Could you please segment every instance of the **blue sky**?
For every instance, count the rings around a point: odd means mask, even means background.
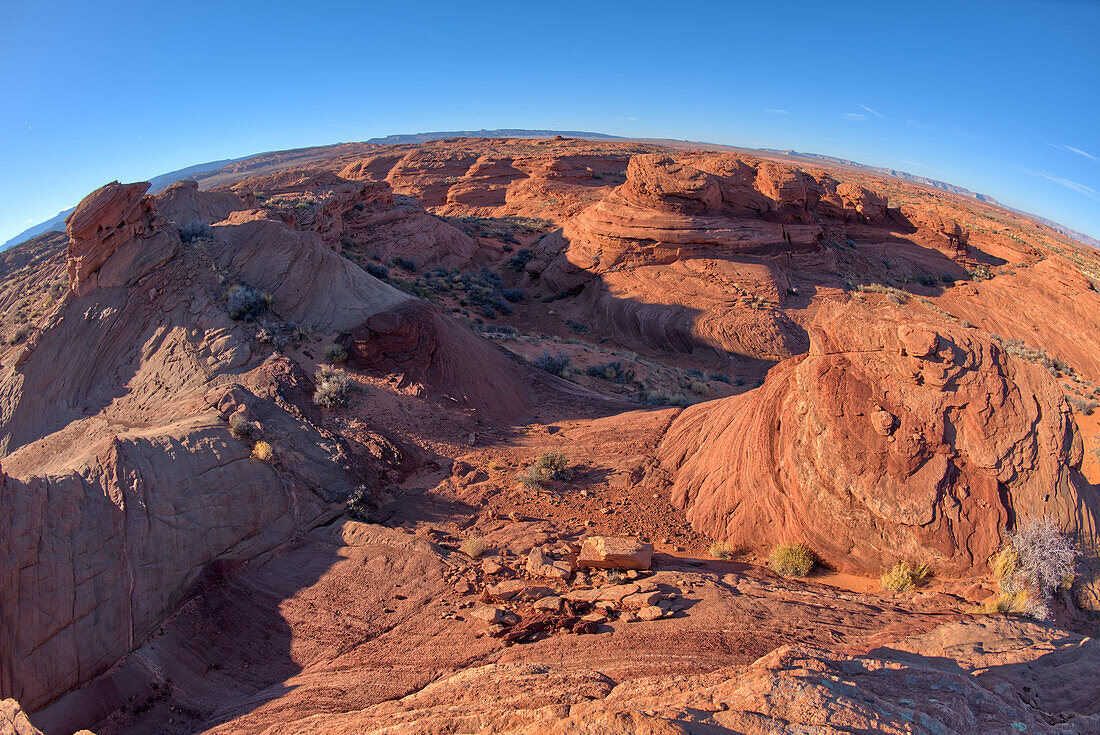
[[[515,127],[586,130],[629,136],[664,137],[824,153],[938,178],[987,194],[1100,238],[1100,2],[1062,0],[979,2],[810,2],[548,3],[190,2],[0,2],[0,241],[53,215],[109,180],[137,181],[196,163],[265,151],[421,131]]]

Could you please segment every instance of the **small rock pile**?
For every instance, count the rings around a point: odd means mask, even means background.
[[[478,566],[456,571],[451,580],[457,593],[464,596],[477,595],[476,601],[467,601],[458,607],[469,610],[465,617],[475,624],[487,626],[487,634],[501,639],[508,644],[532,641],[555,633],[592,634],[601,632],[601,625],[618,620],[626,622],[651,621],[674,615],[686,608],[679,588],[649,578],[653,546],[631,539],[589,536],[580,546],[568,543],[546,544],[532,548],[524,558],[502,551],[495,557],[482,560]]]

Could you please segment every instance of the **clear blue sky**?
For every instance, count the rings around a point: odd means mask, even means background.
[[[67,2],[0,0],[0,241],[59,212],[110,179],[139,180],[197,163],[265,151],[422,131],[511,127],[586,130],[629,136],[664,137],[825,153],[939,178],[989,195],[1100,238],[1100,2],[1062,0],[978,2],[803,2],[553,3],[273,2]]]

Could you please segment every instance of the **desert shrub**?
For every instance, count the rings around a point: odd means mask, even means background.
[[[524,248],[516,252],[516,255],[509,259],[507,263],[507,267],[516,272],[522,271],[527,263],[534,258],[534,254],[530,249]]]
[[[380,279],[387,279],[389,276],[389,269],[382,265],[374,263],[369,263],[365,266],[365,270],[374,277]]]
[[[983,280],[988,280],[993,278],[993,274],[987,264],[978,264],[972,269],[968,269],[971,279],[980,281]]]
[[[400,256],[396,256],[391,259],[390,264],[391,266],[411,272],[417,272],[417,266],[415,262],[409,259]]]
[[[708,386],[704,382],[698,381],[692,381],[690,385],[690,389],[692,393],[696,394],[701,396],[706,394],[709,390]]]
[[[252,450],[251,457],[260,461],[269,462],[274,459],[275,454],[273,446],[268,442],[261,440],[254,445]]]
[[[474,559],[478,558],[483,555],[488,548],[487,542],[482,537],[468,537],[461,544],[461,551],[468,556]]]
[[[566,320],[565,323],[574,333],[583,335],[584,334],[590,334],[591,330],[588,326],[571,320]]]
[[[695,404],[695,400],[679,393],[674,394],[664,390],[644,390],[639,393],[639,400],[646,405],[651,406],[674,406],[685,407]]]
[[[729,376],[723,373],[710,373],[707,379],[714,382],[721,382],[726,384],[730,384],[733,380]]]
[[[536,366],[543,370],[559,377],[566,378],[571,372],[570,366],[571,362],[570,358],[565,354],[552,355],[548,352],[545,352],[533,361]]]
[[[212,230],[207,224],[201,221],[195,220],[178,227],[178,233],[183,243],[188,244],[199,240],[212,239],[213,235]]]
[[[898,592],[909,591],[924,584],[931,573],[929,568],[923,564],[912,566],[904,562],[900,562],[880,577],[880,582],[883,589]]]
[[[258,332],[256,336],[258,341],[265,344],[269,344],[280,350],[285,345],[287,340],[283,330],[277,325],[269,324],[265,324]]]
[[[520,289],[504,289],[501,293],[506,300],[513,303],[517,303],[523,300],[526,296],[525,292]]]
[[[734,556],[734,550],[727,542],[721,541],[713,542],[708,550],[711,557],[716,559],[729,560]]]
[[[548,452],[539,456],[534,463],[528,467],[516,477],[521,483],[533,489],[543,488],[549,481],[568,481],[572,476],[572,470],[567,459],[562,452]]]
[[[604,577],[607,583],[613,585],[623,584],[628,581],[628,577],[620,569],[608,569],[604,571]]]
[[[328,362],[335,364],[340,364],[344,362],[348,359],[348,353],[345,347],[339,344],[331,344],[325,346],[322,352],[324,359]]]
[[[19,343],[26,339],[26,338],[30,333],[30,329],[26,327],[21,327],[14,332],[8,341],[8,345],[14,345]]]
[[[1091,415],[1100,404],[1095,401],[1083,398],[1079,396],[1071,394],[1067,394],[1066,399],[1073,410],[1084,415]]]
[[[252,321],[266,312],[270,302],[270,298],[260,291],[247,284],[242,283],[233,286],[227,291],[226,296],[228,311],[231,318],[238,321]]]
[[[374,502],[364,486],[360,486],[350,494],[345,503],[345,511],[350,518],[363,522],[371,522],[371,510],[374,506]]]
[[[1071,541],[1064,536],[1050,518],[1026,518],[1019,525],[1016,531],[1008,536],[1005,543],[990,562],[1000,590],[998,597],[983,607],[983,611],[1022,614],[1045,619],[1050,614],[1049,603],[1055,590],[1068,588],[1074,582],[1076,561],[1078,554]]]
[[[324,408],[332,409],[346,404],[351,385],[349,379],[344,371],[328,365],[322,365],[315,373],[316,388],[313,397],[315,404]]]
[[[811,550],[802,543],[784,543],[776,547],[769,556],[769,564],[773,571],[784,576],[794,576],[803,577],[807,575],[814,565],[814,556]]]
[[[617,361],[613,361],[607,363],[592,365],[586,368],[587,375],[618,383],[625,383],[633,380],[635,376],[635,371],[623,367],[621,363]]]
[[[249,420],[241,413],[233,413],[229,419],[229,424],[231,435],[243,441],[251,441],[261,434],[262,429],[258,423]]]

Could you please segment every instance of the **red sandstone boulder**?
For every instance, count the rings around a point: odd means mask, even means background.
[[[653,551],[653,544],[640,542],[635,539],[599,536],[592,536],[584,540],[577,561],[578,566],[592,568],[634,570],[649,569]]]
[[[1100,499],[1080,475],[1081,439],[1058,387],[1044,370],[1013,357],[971,330],[896,323],[890,312],[855,304],[826,304],[815,321],[809,354],[776,365],[761,388],[739,396],[688,407],[672,425],[660,448],[660,457],[673,475],[673,499],[700,533],[764,552],[788,539],[806,542],[829,567],[874,575],[902,560],[928,563],[939,574],[981,574],[1015,517],[1049,515],[1086,546],[1096,541]]]
[[[70,288],[73,292],[83,294],[95,289],[99,283],[95,276],[100,267],[124,245],[144,245],[140,241],[155,234],[164,221],[155,219],[155,207],[151,197],[144,196],[150,185],[146,182],[122,185],[115,181],[89,194],[66,220],[66,230],[70,240],[68,251],[68,268]],[[171,250],[174,233],[164,233],[154,245],[167,250]]]

